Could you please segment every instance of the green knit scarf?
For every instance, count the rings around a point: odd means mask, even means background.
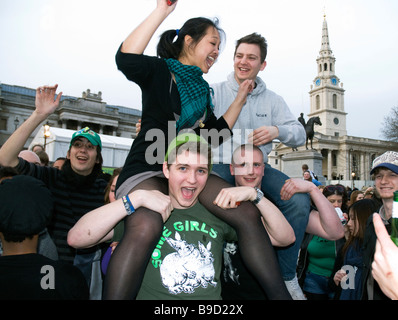
[[[208,105],[212,107],[210,95],[210,88],[208,83],[202,77],[203,73],[199,67],[195,66],[185,65],[174,59],[165,59],[170,72],[174,74],[181,101],[181,114],[176,124],[177,132],[184,128],[188,128],[193,126],[197,120],[201,118],[204,114]]]

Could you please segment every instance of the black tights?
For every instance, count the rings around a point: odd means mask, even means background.
[[[283,281],[275,253],[267,233],[263,226],[258,209],[249,202],[242,202],[239,208],[224,210],[214,205],[213,201],[222,188],[232,186],[217,176],[210,175],[205,188],[199,196],[200,203],[216,216],[234,227],[238,235],[240,251],[245,264],[259,282],[266,293],[269,299],[291,299]],[[163,224],[161,215],[145,208],[139,208],[130,216],[125,219],[125,230],[123,238],[112,255],[105,280],[105,286],[104,299],[134,299],[139,290],[146,267],[152,253],[161,235]],[[168,194],[167,180],[159,178],[150,178],[136,186],[135,189],[158,190]]]

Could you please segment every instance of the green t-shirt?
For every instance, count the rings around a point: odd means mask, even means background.
[[[138,300],[196,299],[207,300],[221,299],[221,287],[220,278],[222,259],[222,248],[225,240],[238,240],[234,229],[208,211],[198,202],[191,208],[174,210],[165,224],[162,236],[153,252],[147,267],[141,288],[137,296]]]
[[[318,236],[314,236],[310,242],[308,246],[308,256],[309,262],[308,267],[308,271],[321,276],[330,277],[334,266],[336,255],[336,250],[335,241],[326,240]]]

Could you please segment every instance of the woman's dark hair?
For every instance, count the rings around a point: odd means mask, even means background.
[[[329,185],[325,187],[323,191],[324,196],[327,197],[334,194],[343,196],[344,192],[345,194],[345,190],[344,186],[338,185]]]
[[[335,184],[337,185],[330,185],[326,186],[323,190],[323,195],[326,197],[328,197],[334,194],[334,195],[338,195],[342,196],[342,205],[341,210],[346,213],[347,211],[347,204],[348,198],[346,190],[344,186],[340,184]]]
[[[362,199],[353,203],[349,208],[349,212],[352,213],[353,217],[355,220],[355,224],[358,224],[358,235],[350,235],[343,247],[342,251],[343,257],[347,251],[350,246],[355,245],[361,246],[363,242],[366,227],[368,218],[374,213],[378,211],[379,208],[378,203],[371,199]]]
[[[193,39],[193,45],[196,45],[206,34],[209,27],[213,27],[219,32],[221,40],[221,44],[225,38],[225,34],[223,30],[218,26],[219,22],[218,19],[211,20],[207,18],[199,17],[197,18],[193,18],[186,21],[182,28],[179,31],[178,29],[165,31],[161,36],[157,48],[157,56],[164,59],[172,58],[177,60],[183,52],[184,46],[184,39],[187,34]],[[178,38],[175,40],[176,36]]]
[[[111,187],[112,184],[115,178],[120,175],[121,171],[122,171],[122,167],[118,167],[120,168],[115,168],[111,177],[108,183],[106,188],[105,189],[105,197],[104,195],[105,204],[109,203],[109,195]]]

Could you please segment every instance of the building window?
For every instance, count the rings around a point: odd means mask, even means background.
[[[320,97],[318,94],[316,97],[316,108],[317,110],[320,109]]]
[[[327,71],[327,63],[325,63],[324,66],[324,71]]]
[[[336,109],[337,109],[337,95],[335,94],[333,94],[333,108]]]
[[[0,130],[7,130],[7,119],[1,118],[0,121]]]
[[[337,157],[336,153],[332,153],[332,166],[336,167],[337,165]]]
[[[330,71],[333,71],[333,65],[334,64],[330,63]]]

